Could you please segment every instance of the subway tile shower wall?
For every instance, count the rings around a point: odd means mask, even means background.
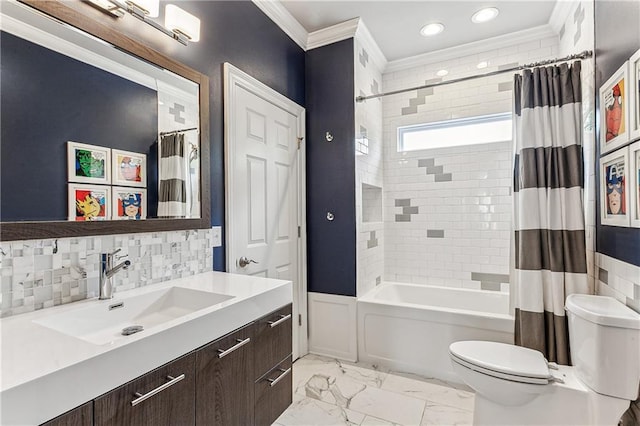
[[[511,214],[511,196],[512,142],[506,142],[405,152],[398,152],[397,127],[461,118],[508,112],[512,110],[513,73],[504,73],[493,77],[476,79],[456,84],[414,91],[383,98],[384,178],[384,212],[385,224],[384,247],[385,280],[480,289],[491,291],[508,291]],[[392,63],[382,82],[385,91],[392,91],[511,67],[557,56],[559,48],[558,36],[549,37],[466,55],[447,60],[423,64],[401,69]],[[475,66],[481,61],[488,61],[489,67],[479,71]],[[450,73],[442,79],[435,74],[444,68]]]
[[[212,270],[212,230],[190,230],[184,231],[120,235],[7,242],[0,243],[0,316],[5,317],[99,296],[99,268],[100,254],[121,249],[117,256],[118,260],[130,259],[132,265],[114,276],[115,292],[154,284]]]

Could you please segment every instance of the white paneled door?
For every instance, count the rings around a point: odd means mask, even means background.
[[[226,188],[226,252],[228,272],[288,280],[293,281],[293,322],[294,360],[307,352],[306,281],[304,231],[304,148],[302,144],[304,133],[304,109],[288,99],[229,64],[225,64],[225,124]]]

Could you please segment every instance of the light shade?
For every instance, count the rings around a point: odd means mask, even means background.
[[[174,5],[170,4],[165,7],[165,26],[171,31],[185,35],[190,41],[197,42],[200,38],[200,19],[178,7]]]
[[[444,69],[441,70],[437,71],[436,74],[439,77],[443,77],[449,74],[448,70]]]
[[[487,61],[483,61],[479,63],[478,63],[476,67],[479,69],[483,69],[488,67],[488,65],[489,65]]]
[[[421,35],[426,36],[431,36],[436,35],[440,33],[444,30],[444,25],[440,23],[432,23],[424,26],[420,31]]]
[[[471,18],[472,22],[477,23],[482,23],[487,22],[497,17],[499,13],[499,9],[492,7],[488,7],[490,8],[485,8],[478,11]]]
[[[145,11],[145,15],[149,17],[159,17],[159,0],[127,0],[127,3],[131,4]]]

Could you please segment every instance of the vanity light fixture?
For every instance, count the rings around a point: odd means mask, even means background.
[[[420,31],[420,34],[427,37],[436,35],[440,33],[444,30],[444,25],[440,23],[432,23],[430,24],[424,25]]]
[[[437,71],[436,74],[439,77],[443,77],[449,74],[448,70],[444,69],[441,70]]]
[[[498,8],[492,7],[487,7],[489,8],[484,8],[476,12],[471,18],[472,22],[477,23],[482,23],[490,21],[494,19],[498,16],[499,12]]]
[[[84,0],[110,14],[117,17],[122,17],[126,12],[141,20],[181,43],[187,45],[188,41],[198,42],[200,38],[200,19],[178,7],[170,4],[165,7],[165,24],[164,26],[150,18],[159,16],[159,0]]]

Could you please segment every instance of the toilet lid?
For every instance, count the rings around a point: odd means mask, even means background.
[[[547,361],[539,351],[504,343],[480,341],[463,341],[450,344],[450,353],[454,361],[474,370],[497,377],[518,382],[538,384],[547,384],[552,377],[549,370]]]

